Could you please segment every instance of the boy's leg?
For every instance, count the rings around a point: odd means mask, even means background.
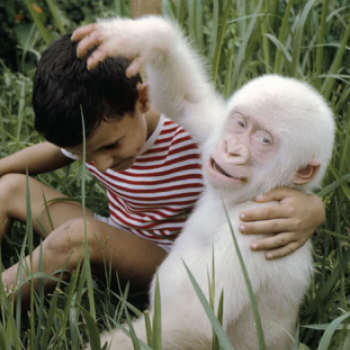
[[[33,227],[36,232],[43,237],[45,237],[45,233],[39,224],[38,220],[45,229],[46,233],[50,233],[53,229],[51,225],[45,209],[44,197],[47,203],[54,228],[58,227],[65,222],[71,219],[83,216],[82,206],[78,203],[74,202],[54,202],[50,203],[50,200],[57,198],[66,198],[66,196],[32,178],[28,177]],[[10,174],[0,177],[0,238],[2,239],[6,233],[12,220],[18,220],[25,223],[27,219],[26,196],[26,176],[21,174]],[[86,213],[87,217],[92,217],[93,213],[87,208]]]
[[[52,231],[52,227],[59,227],[65,222],[75,218],[83,217],[83,212],[82,207],[79,203],[59,201],[50,203],[50,200],[57,198],[67,198],[66,196],[32,178],[28,177],[33,228],[43,238]],[[27,177],[22,174],[8,174],[0,177],[0,241],[5,236],[13,220],[18,220],[24,223],[27,221],[26,190],[27,184]],[[17,283],[17,275],[18,263],[2,273],[2,280],[9,289],[14,288]],[[52,222],[50,223],[45,206],[46,200]],[[86,213],[87,217],[92,217],[93,213],[87,208]]]
[[[157,268],[167,255],[163,249],[144,239],[95,219],[87,218],[86,223],[87,241],[89,246],[90,260],[92,269],[98,276],[104,276],[105,272],[104,268],[110,261],[114,277],[118,272],[118,278],[123,282],[129,281],[134,289],[147,289]],[[42,250],[43,272],[51,274],[64,267],[68,272],[72,272],[76,267],[80,259],[84,257],[84,243],[85,239],[84,228],[84,220],[81,218],[68,221],[53,231],[42,243]],[[17,263],[2,273],[2,281],[13,288],[16,283],[16,276],[19,267]],[[33,252],[33,272],[38,271],[39,260],[41,252],[39,247]],[[30,288],[29,283],[24,285],[21,290],[22,299],[25,304],[28,300]],[[52,290],[57,283],[48,279],[45,284],[46,292]],[[23,264],[30,267],[30,261],[28,256]],[[63,278],[68,279],[70,274],[66,274]],[[37,281],[33,280],[36,288]]]
[[[42,244],[44,272],[50,274],[64,267],[70,272],[74,270],[84,249],[84,228],[83,211],[80,204],[73,202],[53,202],[48,205],[54,228],[52,231],[46,212],[44,202],[44,195],[47,202],[53,199],[67,197],[34,179],[28,178],[29,185],[33,225],[35,231],[44,237],[45,234],[38,223],[37,217],[47,232],[51,232]],[[134,288],[147,288],[157,267],[167,255],[163,249],[144,239],[94,219],[92,211],[86,208],[87,222],[87,235],[90,252],[90,258],[93,270],[100,274],[104,275],[104,261],[111,262],[113,273],[118,271],[118,277],[123,281],[130,281]],[[7,222],[13,219],[26,222],[26,176],[18,174],[12,174],[0,177],[0,226]],[[17,282],[18,263],[2,273],[2,281],[10,288],[14,288]],[[40,252],[40,246],[33,253],[33,272],[38,271]],[[24,301],[29,297],[29,284],[23,286],[22,293]],[[46,283],[47,291],[52,290],[56,284],[49,279]],[[31,267],[28,256],[22,265]],[[65,274],[64,278],[69,279],[69,274]]]

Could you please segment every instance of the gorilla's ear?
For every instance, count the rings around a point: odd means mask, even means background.
[[[305,166],[307,167],[300,168],[294,176],[292,182],[297,185],[302,185],[307,183],[311,181],[317,174],[319,170],[321,165],[319,160],[315,158],[314,158]]]

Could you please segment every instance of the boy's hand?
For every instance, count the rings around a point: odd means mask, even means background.
[[[273,190],[266,194],[257,197],[254,201],[261,202],[278,201],[279,204],[263,208],[246,211],[240,214],[240,219],[245,222],[240,226],[241,233],[248,234],[269,234],[274,233],[275,235],[251,242],[251,250],[267,250],[265,255],[266,259],[273,259],[285,256],[291,254],[303,245],[310,238],[317,227],[325,221],[325,212],[323,204],[320,198],[315,195],[302,193],[288,188],[281,188]]]

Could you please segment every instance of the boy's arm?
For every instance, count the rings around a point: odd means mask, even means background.
[[[19,151],[7,157],[0,159],[0,176],[11,173],[26,173],[26,168],[28,168],[28,173],[31,175],[38,174],[58,169],[73,162],[74,160],[64,156],[60,148],[48,142],[43,142]]]
[[[273,190],[266,194],[256,198],[256,201],[260,202],[277,201],[278,204],[241,213],[240,217],[243,222],[239,228],[242,234],[269,234],[269,236],[252,242],[251,245],[252,250],[260,251],[265,250],[265,255],[267,259],[273,259],[289,255],[305,244],[315,231],[325,220],[325,211],[323,203],[319,197],[313,194],[307,194],[288,188],[282,188]]]
[[[94,49],[87,62],[88,68],[92,69],[108,57],[123,56],[132,61],[127,70],[127,76],[134,76],[142,66],[145,67],[148,82],[150,87],[151,101],[159,111],[166,114],[171,118],[184,126],[200,144],[205,141],[212,130],[212,125],[216,123],[217,118],[224,113],[222,101],[216,94],[212,86],[207,80],[201,62],[186,40],[177,24],[156,16],[148,16],[136,20],[124,18],[118,18],[111,20],[105,20],[79,28],[72,34],[72,40],[80,41],[77,48],[77,53],[79,57],[85,56],[90,49]]]

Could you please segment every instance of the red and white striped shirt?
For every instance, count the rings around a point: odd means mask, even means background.
[[[161,245],[171,245],[173,241],[181,231],[188,216],[203,190],[203,183],[200,156],[200,152],[197,145],[188,132],[179,125],[162,115],[155,130],[144,146],[132,167],[122,171],[114,171],[109,169],[104,173],[100,173],[90,162],[87,166],[91,173],[106,187],[110,213],[112,221],[121,227],[139,236],[143,237]]]

